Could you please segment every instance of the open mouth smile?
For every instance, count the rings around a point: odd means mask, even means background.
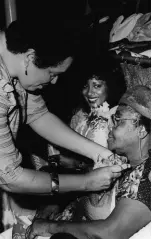
[[[88,100],[90,103],[94,103],[99,99],[97,98],[88,98]]]

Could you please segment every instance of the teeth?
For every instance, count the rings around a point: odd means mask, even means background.
[[[91,102],[94,102],[98,99],[96,98],[94,99],[87,99]]]

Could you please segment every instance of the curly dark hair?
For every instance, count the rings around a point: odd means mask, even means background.
[[[102,80],[105,82],[107,94],[107,99],[105,100],[109,103],[110,107],[116,106],[118,103],[121,96],[121,92],[119,92],[119,86],[118,84],[120,81],[112,70],[109,66],[109,65],[100,61],[93,60],[95,61],[93,62],[92,60],[90,64],[89,63],[86,70],[85,68],[85,72],[81,72],[81,77],[79,89],[79,94],[78,107],[75,111],[74,109],[74,113],[81,109],[85,112],[88,113],[90,112],[90,109],[88,104],[85,100],[82,94],[82,90],[84,86],[87,82],[90,79],[94,76],[100,80]]]
[[[83,94],[82,93],[83,88],[86,83],[87,85],[88,80],[94,78],[98,79],[96,80],[101,80],[105,82],[105,85],[107,97],[106,101],[108,99],[109,89],[109,84],[107,84],[108,80],[108,75],[104,72],[99,72],[91,73],[93,72],[88,72],[88,74],[86,74],[86,78],[85,76],[83,83],[83,87],[81,87],[80,94],[80,102],[79,109],[81,108],[84,112],[88,113],[90,112],[90,108],[88,104],[84,98]]]

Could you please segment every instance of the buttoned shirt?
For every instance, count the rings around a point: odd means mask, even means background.
[[[31,94],[27,93],[21,85],[18,79],[14,79],[10,77],[8,70],[1,56],[0,57],[0,184],[6,184],[11,182],[19,177],[22,173],[23,169],[20,165],[22,160],[22,157],[19,151],[15,146],[15,142],[20,122],[21,123],[25,123],[29,124],[33,122],[39,118],[43,115],[48,111],[44,101],[40,95],[38,96]]]

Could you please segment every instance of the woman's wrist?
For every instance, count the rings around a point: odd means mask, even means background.
[[[60,192],[64,192],[81,191],[85,191],[86,187],[86,184],[87,178],[86,174],[77,174],[73,175],[67,174],[69,175],[65,174],[59,174],[59,190]]]
[[[104,158],[104,159],[108,158],[111,154],[113,154],[110,150],[102,146],[95,143],[95,144],[91,153],[92,153],[92,158],[96,164],[96,162],[97,162],[99,158]]]
[[[48,229],[50,234],[53,234],[51,235],[58,233],[59,231],[60,233],[59,228],[57,224],[57,222],[50,222],[49,224],[49,228]]]
[[[64,222],[52,222],[54,223],[50,223],[50,226],[49,231],[51,234],[62,233],[66,232],[66,224],[68,223]]]
[[[54,172],[53,173],[51,167],[48,166],[41,169],[42,172],[46,172],[49,173],[51,185],[50,192],[50,194],[54,194],[59,192],[59,178],[58,173]]]

